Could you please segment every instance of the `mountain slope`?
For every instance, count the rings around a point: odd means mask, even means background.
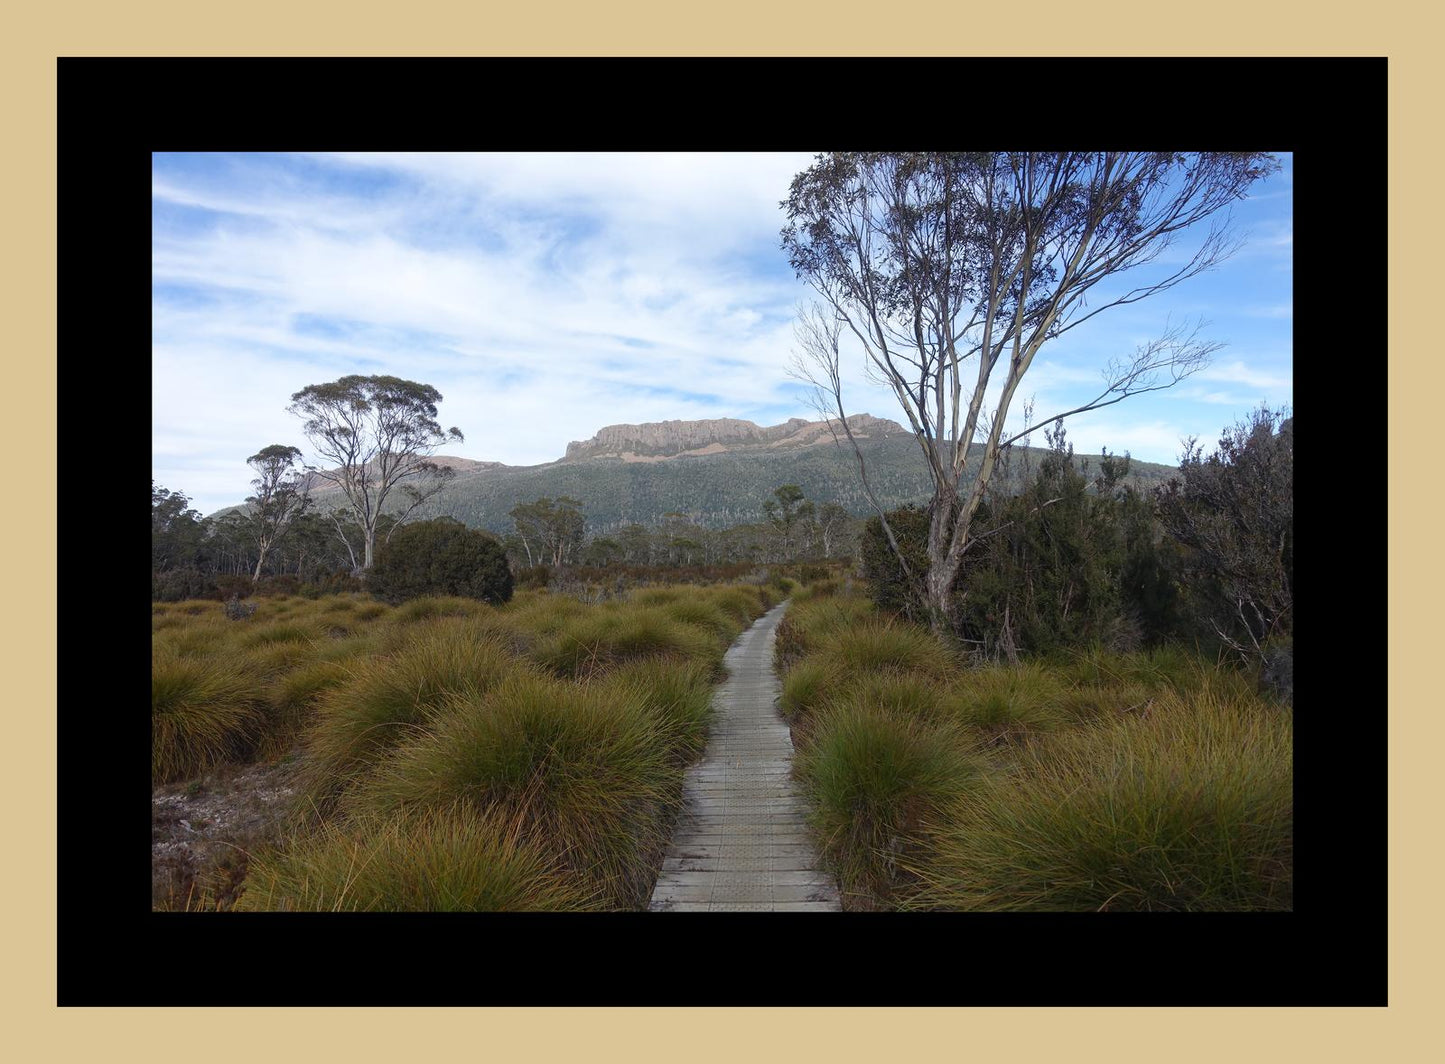
[[[607,426],[590,440],[569,444],[565,458],[539,466],[513,467],[438,456],[437,460],[458,470],[452,484],[417,512],[418,518],[448,516],[501,534],[513,530],[509,512],[514,506],[543,497],[569,496],[581,502],[590,533],[609,534],[632,522],[652,527],[667,513],[683,513],[704,527],[719,528],[763,519],[762,503],[782,484],[797,484],[815,505],[834,501],[858,516],[873,512],[858,478],[858,462],[846,439],[835,441],[827,423],[796,420],[764,428],[735,418],[704,421]],[[913,435],[894,422],[856,414],[848,420],[865,456],[870,483],[885,507],[925,501],[931,492],[922,455]],[[1177,472],[1175,467],[1135,462],[1128,481],[1145,489]],[[1042,450],[1016,448],[1013,463],[1015,481],[1028,457],[1035,468]],[[331,507],[340,495],[334,489],[316,492],[319,504]]]

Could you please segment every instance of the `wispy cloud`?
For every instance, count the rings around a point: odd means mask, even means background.
[[[727,416],[773,421],[814,414],[788,371],[795,306],[809,291],[793,275],[779,249],[780,199],[812,154],[342,154],[153,157],[153,471],[161,484],[190,493],[204,510],[236,502],[248,492],[245,457],[272,441],[303,445],[298,422],[284,410],[295,390],[349,373],[387,373],[432,383],[445,395],[440,418],[465,432],[464,456],[523,464],[548,461],[607,423]],[[1026,391],[1063,403],[1099,382],[1099,365],[1151,335],[1161,311],[1085,326],[1030,378]],[[868,383],[857,363],[847,367],[849,409],[902,419],[890,392]],[[1258,292],[1253,300],[1287,305],[1288,294]]]

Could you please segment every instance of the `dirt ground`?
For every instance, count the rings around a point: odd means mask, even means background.
[[[299,751],[292,751],[279,759],[261,765],[220,767],[197,779],[153,789],[152,805],[152,905],[159,910],[229,910],[242,888],[253,848],[279,836],[293,807],[300,764]]]

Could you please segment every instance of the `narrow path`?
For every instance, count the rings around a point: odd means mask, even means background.
[[[687,771],[684,786],[685,804],[651,899],[650,911],[841,911],[833,877],[822,871],[806,830],[804,801],[794,788],[790,775],[793,752],[789,728],[775,710],[781,686],[773,670],[773,648],[786,601],[768,612],[740,636],[724,657],[730,676],[714,693],[714,722],[704,757]]]

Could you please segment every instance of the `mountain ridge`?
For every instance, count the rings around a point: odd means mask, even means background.
[[[859,481],[857,456],[840,431],[835,438],[829,422],[793,419],[776,426],[760,426],[742,419],[714,419],[606,426],[587,441],[573,441],[562,458],[525,467],[438,454],[431,460],[456,471],[449,485],[416,511],[416,519],[447,516],[499,534],[512,531],[511,508],[544,497],[568,496],[581,502],[589,533],[610,534],[631,523],[654,527],[670,514],[683,514],[703,527],[717,529],[764,519],[763,504],[782,484],[797,484],[814,504],[834,502],[859,517],[873,512]],[[858,413],[847,421],[866,460],[870,485],[886,508],[927,501],[932,489],[915,435],[891,421]],[[1175,467],[1135,461],[1125,482],[1144,490],[1178,472]],[[1016,469],[997,480],[998,491],[1012,492],[1043,450],[1015,447]],[[339,502],[339,490],[326,484],[314,491],[320,504],[330,509]],[[977,468],[981,445],[971,448],[970,471]],[[1099,456],[1077,455],[1078,459],[1096,463]]]

